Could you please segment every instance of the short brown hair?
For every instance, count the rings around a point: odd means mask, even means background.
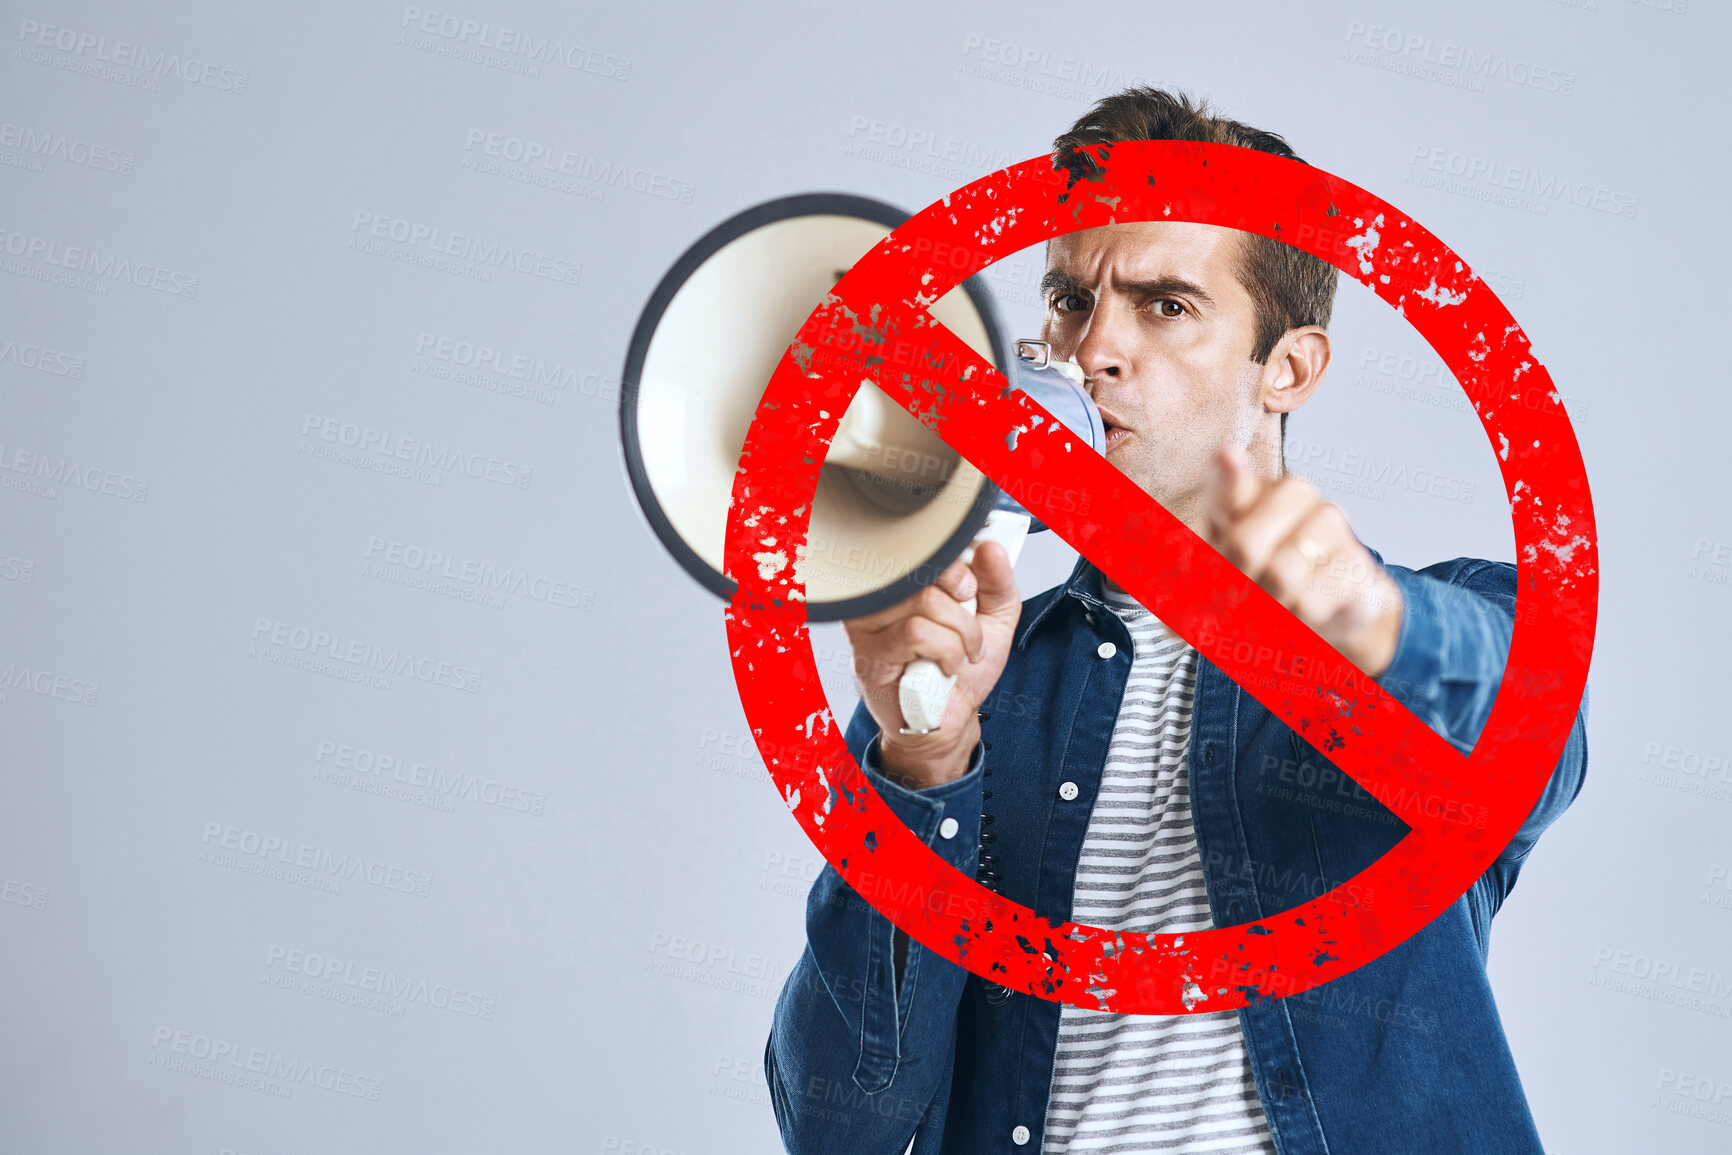
[[[1254,149],[1304,163],[1281,136],[1214,114],[1204,102],[1182,94],[1145,86],[1127,89],[1101,99],[1053,142],[1053,165],[1068,170],[1074,179],[1085,179],[1099,172],[1095,159],[1084,147],[1133,140],[1170,140],[1226,144]],[[1306,325],[1328,327],[1337,285],[1337,269],[1319,258],[1261,234],[1245,233],[1238,278],[1253,300],[1256,315],[1251,360],[1265,363],[1281,337],[1291,329]],[[1287,414],[1282,414],[1281,427],[1284,436]]]

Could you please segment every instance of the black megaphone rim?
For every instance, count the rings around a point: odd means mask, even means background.
[[[637,410],[640,379],[651,339],[673,297],[699,267],[724,246],[748,232],[776,221],[811,215],[840,215],[861,218],[895,229],[911,215],[882,201],[846,193],[822,192],[788,196],[756,205],[720,223],[686,250],[656,286],[633,332],[621,378],[620,430],[626,470],[638,504],[658,539],[684,570],[709,591],[731,601],[738,584],[704,560],[678,533],[656,496],[643,460]],[[983,474],[981,490],[957,528],[930,559],[889,584],[856,597],[807,604],[808,621],[839,621],[867,615],[900,603],[929,584],[963,553],[999,502],[1000,488]],[[962,284],[986,328],[996,367],[1005,372],[1007,352],[991,297],[977,275]]]

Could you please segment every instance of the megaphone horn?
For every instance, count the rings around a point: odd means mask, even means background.
[[[731,598],[737,583],[723,571],[723,543],[733,482],[749,425],[776,366],[804,322],[842,274],[908,216],[883,202],[846,194],[820,193],[783,198],[746,210],[712,229],[686,251],[656,286],[632,335],[621,380],[621,436],[627,474],[640,508],[659,540],[689,574],[720,597]],[[877,388],[866,384],[845,412],[820,471],[806,548],[795,561],[810,621],[833,621],[862,616],[904,601],[983,540],[999,540],[1015,560],[1027,531],[1043,529],[984,475]],[[1104,430],[1076,366],[1052,361],[1044,342],[1021,341],[1008,356],[988,293],[972,279],[928,307],[931,314],[1099,452],[1104,448]],[[930,662],[915,662],[902,677],[901,700],[907,730],[923,733],[937,727],[953,684]]]

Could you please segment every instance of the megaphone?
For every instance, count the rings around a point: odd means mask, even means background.
[[[621,381],[620,429],[627,473],[639,506],[661,543],[693,578],[722,598],[732,598],[737,583],[724,572],[723,544],[733,483],[749,425],[776,366],[815,307],[852,265],[908,216],[869,197],[822,193],[786,197],[748,209],[710,230],[683,254],[655,288],[633,332]],[[794,561],[810,621],[836,621],[870,614],[910,597],[959,557],[970,561],[975,544],[999,540],[1015,562],[1027,533],[1045,529],[978,470],[876,387],[863,385],[844,415],[820,471],[806,548]],[[930,313],[1098,453],[1104,451],[1104,427],[1076,365],[1053,360],[1044,341],[1005,342],[985,289],[969,281],[929,306]],[[953,684],[932,661],[912,662],[898,688],[907,733],[936,730]]]

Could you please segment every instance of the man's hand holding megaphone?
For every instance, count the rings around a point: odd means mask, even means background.
[[[975,549],[973,566],[955,561],[935,584],[892,608],[844,623],[852,646],[863,699],[881,731],[881,759],[885,773],[913,790],[955,780],[966,772],[979,731],[976,710],[992,691],[1003,670],[1020,614],[1020,600],[1009,556],[997,543],[983,543]],[[1376,677],[1389,665],[1399,632],[1402,608],[1399,590],[1353,534],[1342,511],[1302,477],[1291,474],[1277,482],[1258,478],[1239,449],[1219,450],[1206,485],[1208,515],[1204,539],[1369,675]],[[907,733],[897,690],[906,665],[923,657],[958,679],[939,728],[929,733]],[[978,597],[978,612],[971,616],[963,602]],[[1335,579],[1331,570],[1354,577]]]
[[[864,703],[881,730],[881,768],[893,779],[913,790],[959,779],[967,770],[980,730],[976,713],[1003,673],[1020,615],[1021,601],[1010,556],[998,542],[984,542],[975,549],[972,564],[959,560],[951,564],[933,585],[883,611],[844,622]],[[930,733],[906,734],[898,690],[907,665],[921,658],[936,662],[944,674],[957,676],[939,727]],[[972,597],[978,601],[973,614],[962,604]]]

